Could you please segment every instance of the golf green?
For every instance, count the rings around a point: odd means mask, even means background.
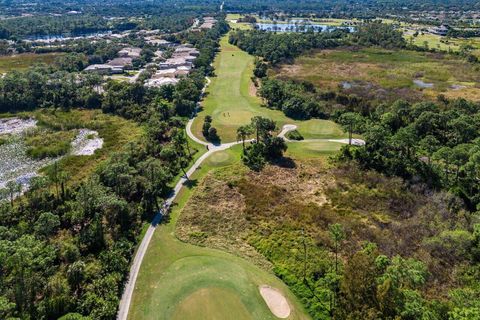
[[[237,128],[242,125],[248,124],[253,116],[264,116],[276,121],[279,130],[285,124],[296,124],[301,134],[306,138],[345,138],[346,136],[338,125],[331,121],[318,119],[303,121],[294,120],[285,116],[280,110],[273,110],[262,106],[262,100],[256,96],[256,89],[252,81],[254,57],[236,47],[228,43],[228,34],[220,40],[221,48],[214,62],[215,76],[211,77],[211,82],[206,91],[206,96],[202,104],[202,110],[194,121],[192,127],[193,133],[198,137],[202,137],[202,126],[206,115],[212,116],[212,124],[216,129],[223,143],[235,141]]]
[[[186,319],[193,320],[216,319],[277,319],[271,312],[259,292],[259,286],[268,285],[279,289],[286,298],[291,308],[291,313],[288,319],[309,319],[300,303],[284,283],[272,274],[239,257],[217,250],[196,246],[182,242],[175,237],[175,228],[177,220],[196,185],[213,169],[239,162],[242,145],[237,145],[229,149],[212,154],[190,178],[190,182],[183,187],[175,200],[169,220],[157,227],[143,261],[133,295],[128,319]]]

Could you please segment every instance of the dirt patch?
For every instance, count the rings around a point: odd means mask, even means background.
[[[286,299],[280,291],[272,287],[265,285],[259,286],[259,290],[262,296],[270,310],[276,317],[281,318],[286,318],[291,314],[291,309]]]

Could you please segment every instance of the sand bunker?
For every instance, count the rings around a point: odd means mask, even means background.
[[[266,285],[261,285],[259,289],[262,296],[270,310],[276,317],[281,318],[287,318],[290,314],[291,310],[288,302],[281,292],[274,288]]]
[[[76,138],[72,142],[72,148],[71,155],[93,155],[96,150],[102,148],[103,144],[103,139],[99,137],[98,132],[92,130],[84,129],[80,129],[78,134]]]

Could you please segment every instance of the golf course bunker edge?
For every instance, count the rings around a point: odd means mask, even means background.
[[[290,316],[291,310],[290,306],[284,295],[278,290],[270,286],[266,285],[259,286],[260,293],[270,310],[276,317],[281,318],[286,318]]]

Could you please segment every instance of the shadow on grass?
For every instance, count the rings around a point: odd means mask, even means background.
[[[289,168],[291,169],[296,168],[296,164],[294,160],[292,158],[288,157],[282,157],[282,158],[272,161],[271,164],[284,168]]]
[[[190,179],[186,180],[183,184],[183,186],[189,189],[191,189],[197,186],[198,184],[198,179]]]

